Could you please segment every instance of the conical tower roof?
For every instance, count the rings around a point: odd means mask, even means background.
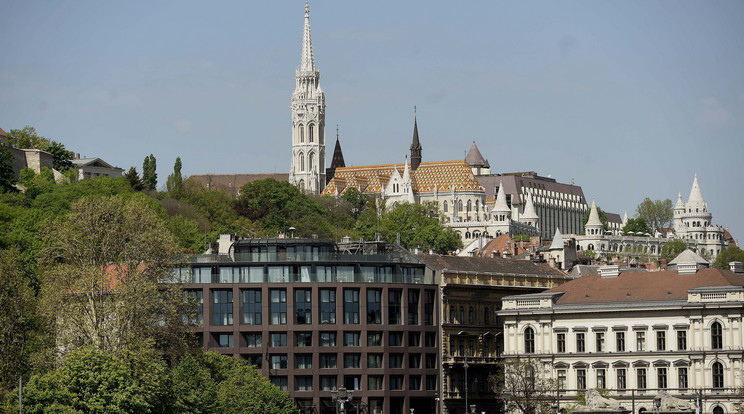
[[[559,229],[560,228],[556,228],[556,232],[555,233],[551,244],[549,248],[550,250],[554,250],[563,249],[564,247],[564,243],[562,235]]]
[[[600,219],[595,202],[593,199],[589,217],[585,227],[595,226],[602,227],[603,227],[603,225]]]
[[[691,190],[690,195],[687,202],[688,206],[703,206],[705,203],[700,187],[698,183],[697,175],[695,175],[693,184]]]
[[[481,167],[490,168],[487,160],[483,157],[478,148],[474,140],[469,151],[464,160],[472,167]]]
[[[622,223],[623,225],[627,224],[628,220],[627,210],[626,212],[625,210]]]
[[[684,209],[685,207],[683,200],[681,196],[681,192],[679,192],[678,195],[678,199],[676,203],[674,208],[677,209]]]
[[[333,169],[341,167],[345,167],[345,163],[341,148],[339,139],[338,134],[338,126],[337,128],[337,137],[336,141],[333,155],[331,163],[330,168]]]
[[[503,183],[504,182],[500,181],[499,186],[497,197],[494,206],[492,210],[494,212],[510,212],[509,208],[506,201],[506,195],[503,187]]]
[[[522,215],[522,219],[525,220],[529,219],[530,220],[535,220],[539,219],[533,204],[532,198],[530,193],[526,193],[526,201],[524,213]]]

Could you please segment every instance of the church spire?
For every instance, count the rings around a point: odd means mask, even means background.
[[[419,166],[421,162],[422,158],[422,147],[419,141],[418,131],[417,124],[417,120],[416,107],[414,107],[414,125],[413,138],[412,143],[410,147],[411,159],[411,169],[415,171]]]
[[[309,4],[306,0],[305,9],[305,19],[303,37],[300,71],[305,72],[311,72],[315,70],[314,62],[309,16]]]
[[[337,124],[336,133],[336,141],[331,163],[330,167],[326,169],[326,184],[330,183],[335,174],[336,169],[340,167],[345,167],[345,163],[340,144],[339,137],[339,129]]]

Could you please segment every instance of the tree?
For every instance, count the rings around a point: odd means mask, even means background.
[[[72,160],[74,155],[73,151],[68,151],[63,144],[55,141],[51,141],[47,147],[46,151],[53,155],[53,168],[58,171],[63,172],[70,170],[73,166]]]
[[[53,168],[58,171],[65,172],[74,166],[71,161],[74,155],[73,151],[68,151],[63,144],[38,135],[34,127],[28,125],[21,130],[11,130],[8,134],[8,142],[11,147],[21,149],[37,149],[51,153],[53,156]]]
[[[124,174],[124,178],[128,181],[131,187],[135,191],[141,191],[145,188],[142,181],[133,165],[128,171],[128,172]]]
[[[174,239],[164,223],[152,209],[146,196],[137,194],[130,197],[83,198],[74,202],[66,218],[54,220],[46,230],[45,240],[49,246],[43,253],[40,271],[42,278],[42,296],[45,314],[50,322],[55,324],[58,350],[64,352],[88,346],[107,351],[135,349],[148,341],[169,357],[180,355],[187,349],[189,328],[182,315],[190,313],[182,297],[181,284],[171,282],[171,271],[179,251]]]
[[[557,383],[549,377],[549,371],[543,368],[538,359],[528,358],[508,358],[499,364],[494,374],[490,374],[488,378],[489,384],[498,396],[506,401],[506,411],[517,411],[528,414],[548,414],[553,412],[551,407],[557,390]]]
[[[166,186],[167,191],[174,197],[178,198],[182,190],[183,182],[181,172],[182,164],[180,158],[181,157],[177,157],[174,166],[174,170],[173,174],[169,175],[167,179]]]
[[[683,241],[679,239],[674,239],[662,245],[661,253],[661,257],[667,259],[667,261],[671,261],[688,248],[687,244]]]
[[[622,230],[624,235],[629,235],[630,231],[637,235],[653,234],[653,230],[649,227],[643,217],[637,218],[630,218],[625,225]]]
[[[17,190],[15,186],[16,180],[13,168],[13,155],[9,149],[4,146],[0,145],[0,193],[11,192],[16,192]]]
[[[636,207],[637,217],[644,218],[646,222],[653,230],[657,231],[671,226],[673,218],[673,209],[672,202],[670,199],[654,201],[647,197]]]
[[[744,252],[739,247],[735,246],[729,246],[720,253],[712,265],[712,267],[720,269],[729,269],[729,263],[732,261],[737,261],[744,262]]]
[[[155,157],[151,154],[145,158],[143,164],[143,171],[142,180],[144,188],[150,190],[155,190],[157,185],[157,175],[156,171],[157,167]]]

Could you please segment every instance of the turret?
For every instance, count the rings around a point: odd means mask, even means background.
[[[600,219],[596,205],[594,200],[593,200],[588,220],[585,226],[586,235],[599,236],[603,235],[604,226]]]

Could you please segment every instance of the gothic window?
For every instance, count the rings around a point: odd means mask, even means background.
[[[308,156],[308,170],[312,172],[314,169],[314,162],[315,154],[311,152]]]
[[[463,210],[463,204],[462,200],[458,200],[458,212],[462,212]]]
[[[469,200],[467,202],[467,211],[468,213],[471,212],[472,208],[472,202],[473,201]]]
[[[443,204],[443,212],[448,212],[448,205],[447,201],[444,201]]]
[[[535,352],[535,345],[534,330],[530,327],[528,327],[524,332],[524,337],[525,353],[526,353],[530,354]]]
[[[476,213],[479,212],[479,200],[476,200],[475,203],[475,211]]]
[[[303,153],[301,153],[299,154],[300,164],[300,171],[305,171],[305,158]]]
[[[305,134],[304,125],[300,124],[299,127],[300,142],[303,143],[305,142]]]
[[[722,328],[720,322],[714,322],[711,326],[711,345],[713,349],[723,349],[722,342]]]
[[[310,123],[309,128],[308,139],[310,143],[313,143],[314,141],[314,125]]]
[[[715,362],[712,366],[712,372],[713,388],[724,388],[724,380],[723,367],[720,362]]]

